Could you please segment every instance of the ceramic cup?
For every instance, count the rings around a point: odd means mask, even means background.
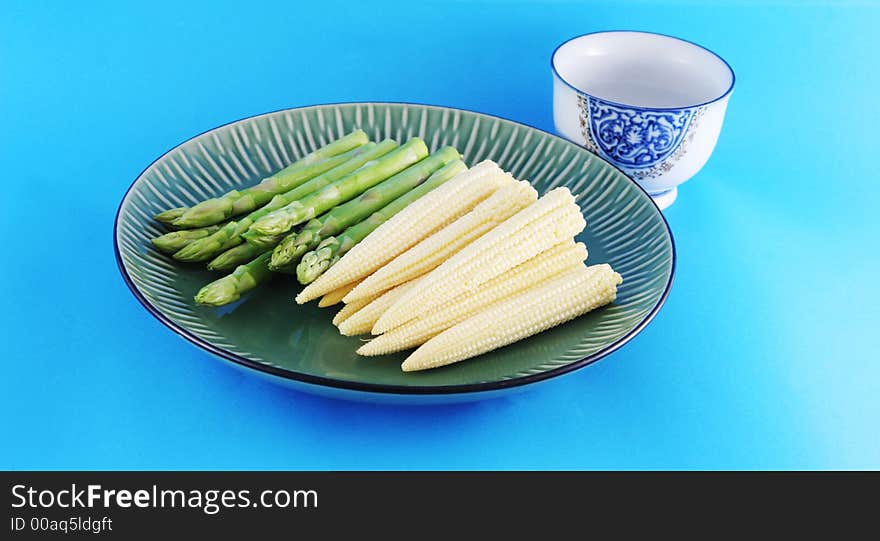
[[[698,45],[673,37],[651,33],[628,31],[610,31],[583,35],[564,42],[553,53],[551,63],[554,76],[554,124],[560,135],[595,152],[614,164],[635,180],[650,194],[662,210],[675,200],[678,185],[688,180],[703,167],[715,147],[735,80],[731,67],[718,55]]]

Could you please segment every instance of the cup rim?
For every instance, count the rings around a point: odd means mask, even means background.
[[[710,49],[692,41],[663,33],[632,30],[601,30],[603,31],[590,32],[574,36],[560,43],[553,51],[550,57],[550,64],[553,74],[564,84],[579,94],[593,98],[609,104],[628,108],[649,110],[668,111],[691,109],[711,104],[721,100],[730,95],[735,85],[736,77],[734,70],[725,59]],[[588,36],[602,34],[613,34],[616,33],[626,33],[659,36],[679,41],[706,51],[724,64],[730,73],[731,79],[729,87],[719,96],[697,104],[673,107],[650,107],[619,102],[593,95],[579,88],[564,78],[557,69],[555,64],[556,56],[562,47],[577,39]]]

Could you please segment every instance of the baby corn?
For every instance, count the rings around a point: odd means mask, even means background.
[[[320,300],[318,304],[319,307],[327,307],[335,305],[341,302],[344,296],[361,282],[353,282],[343,286],[324,295]]]
[[[397,257],[368,277],[344,298],[344,302],[350,302],[359,298],[373,295],[427,273],[508,218],[537,200],[537,193],[528,182],[519,181],[501,188],[462,217],[417,244]]]
[[[418,278],[399,285],[387,291],[340,323],[338,327],[341,334],[347,336],[351,336],[369,333],[375,323],[384,312],[403,294],[417,284],[420,278]]]
[[[447,301],[443,305],[422,314],[416,318],[377,337],[360,347],[356,353],[368,356],[386,354],[411,348],[422,344],[447,329],[505,299],[554,277],[559,274],[582,266],[587,257],[587,250],[584,244],[566,241],[540,254],[505,273],[489,281],[475,293],[468,293]],[[361,313],[359,312],[345,323],[349,322]]]
[[[552,247],[577,235],[586,225],[581,213],[568,189],[559,187],[549,192],[533,204],[517,213],[494,229],[466,247],[429,273],[425,280],[401,297],[377,322],[373,329],[373,333],[383,333],[412,319],[422,312],[464,293],[477,291],[484,283]]]
[[[355,246],[296,297],[296,302],[301,304],[318,297],[343,285],[367,276],[392,259],[429,235],[447,225],[472,209],[504,184],[514,182],[512,176],[503,172],[494,162],[485,161],[453,178],[417,200],[383,224]]]
[[[345,305],[338,311],[331,322],[338,327],[341,324],[348,318],[367,305],[376,298],[365,298]]]
[[[563,274],[547,282],[525,291],[473,316],[436,336],[421,346],[404,361],[401,367],[404,371],[422,370],[451,364],[498,348],[546,330],[613,301],[622,278],[607,264],[581,267]]]

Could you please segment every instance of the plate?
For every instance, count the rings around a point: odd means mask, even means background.
[[[137,177],[120,204],[115,223],[115,250],[120,272],[132,292],[148,311],[180,336],[232,365],[301,390],[342,398],[428,403],[478,399],[498,395],[581,368],[613,352],[635,336],[654,317],[668,295],[674,272],[674,243],[667,223],[649,196],[620,170],[579,146],[541,130],[490,115],[439,106],[397,103],[344,103],[288,109],[239,120],[194,137],[161,156]],[[149,240],[165,231],[151,217],[168,208],[183,206],[254,183],[304,155],[359,126],[377,141],[388,136],[402,142],[415,135],[423,138],[432,151],[448,144],[460,149],[468,166],[489,158],[520,179],[528,179],[541,194],[557,186],[567,186],[576,196],[588,225],[578,239],[588,246],[590,264],[608,262],[625,278],[615,303],[536,336],[473,359],[425,372],[403,373],[399,367],[406,353],[363,359],[354,352],[363,338],[341,336],[331,322],[335,309],[293,303],[300,285],[282,275],[232,305],[219,309],[195,305],[192,295],[217,275],[201,267],[181,264],[154,250]]]

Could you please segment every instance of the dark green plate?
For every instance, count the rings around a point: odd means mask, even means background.
[[[241,120],[206,132],[174,148],[150,165],[133,183],[119,207],[115,225],[115,247],[120,270],[131,291],[153,315],[184,338],[234,365],[304,390],[341,397],[429,402],[482,398],[578,369],[616,350],[640,331],[659,309],[669,291],[674,271],[674,247],[669,227],[649,196],[624,174],[595,155],[554,135],[497,117],[445,107],[390,103],[347,103],[284,110]],[[232,306],[216,309],[196,306],[192,299],[197,289],[217,276],[199,267],[180,264],[155,251],[148,240],[163,231],[150,217],[165,209],[191,204],[255,182],[301,156],[359,126],[375,140],[391,136],[401,142],[416,135],[424,139],[432,150],[451,144],[462,152],[468,165],[490,158],[520,179],[527,179],[542,193],[556,186],[567,186],[577,197],[588,225],[579,239],[589,247],[589,263],[609,262],[625,279],[615,303],[557,328],[474,359],[430,371],[406,374],[398,368],[406,354],[364,359],[354,353],[361,339],[341,336],[331,322],[335,309],[319,309],[314,302],[301,307],[292,302],[299,286],[283,275]]]

